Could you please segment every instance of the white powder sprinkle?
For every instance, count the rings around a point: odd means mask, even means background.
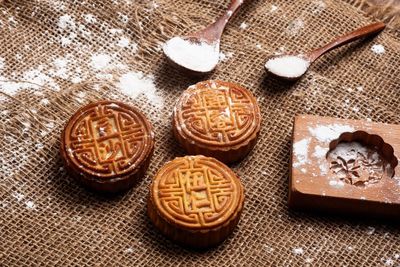
[[[289,56],[284,56],[272,58],[273,59],[268,60],[265,66],[270,72],[276,75],[283,77],[294,78],[299,77],[305,73],[310,65],[309,61],[299,56],[293,56],[287,55]]]
[[[2,70],[5,66],[5,62],[4,58],[0,57],[0,70]]]
[[[33,201],[29,201],[25,202],[27,209],[34,209],[36,206]]]
[[[293,163],[293,166],[296,167],[302,166],[308,162],[308,149],[311,138],[307,138],[302,140],[301,140],[293,144],[293,150],[294,156],[295,156],[297,161]]]
[[[128,24],[129,19],[130,18],[126,15],[119,12],[118,11],[118,16],[121,21],[122,22],[126,24],[127,22]]]
[[[50,103],[48,99],[44,98],[40,100],[40,104],[44,105],[48,105]]]
[[[329,183],[329,185],[338,189],[343,188],[345,184],[343,181],[330,180]]]
[[[275,5],[271,5],[271,12],[275,12],[278,8],[279,7]]]
[[[93,55],[91,58],[91,64],[90,62],[91,67],[97,70],[101,70],[105,69],[110,66],[109,65],[111,61],[111,57],[109,55],[105,54],[96,54],[98,55]]]
[[[319,14],[326,9],[326,4],[325,2],[321,0],[316,0],[318,1],[314,1],[313,4],[314,10],[312,12],[315,14]]]
[[[311,258],[306,258],[305,261],[305,263],[312,263],[313,261],[313,259]]]
[[[54,73],[55,76],[58,77],[66,79],[68,78],[68,59],[64,58],[58,58],[53,61],[53,65],[54,65],[56,69]]]
[[[316,145],[315,148],[313,155],[315,157],[321,159],[321,158],[325,158],[326,155],[329,149],[327,148],[329,147],[322,147],[318,145]]]
[[[308,129],[312,136],[316,138],[318,141],[323,142],[329,142],[339,137],[341,133],[348,132],[353,132],[354,128],[348,125],[332,124],[330,125],[318,125],[314,128],[310,127],[308,127]]]
[[[93,14],[86,14],[85,13],[84,18],[87,23],[96,23],[97,20],[96,19]]]
[[[248,28],[248,24],[247,24],[244,22],[243,21],[240,25],[240,29],[244,30]]]
[[[372,235],[375,231],[375,228],[370,226],[369,225],[367,232],[368,235]]]
[[[67,14],[60,17],[58,23],[58,27],[62,29],[70,28],[73,29],[77,26],[76,25],[73,18],[69,15]]]
[[[384,261],[385,266],[393,266],[395,262],[394,261],[393,259],[389,258],[385,260]]]
[[[117,44],[120,47],[124,48],[128,47],[130,43],[130,39],[126,37],[121,37]]]
[[[302,255],[304,252],[305,251],[301,248],[293,248],[292,251],[293,254],[298,255]]]
[[[195,71],[204,72],[208,72],[212,70],[217,64],[219,60],[219,43],[211,44],[205,43],[207,42],[195,43],[184,39],[180,37],[174,37],[165,43],[163,47],[164,53],[172,60],[176,63],[188,69]]]
[[[304,27],[304,21],[302,19],[298,18],[298,19],[293,20],[288,26],[286,29],[286,33],[291,36],[297,35]]]
[[[22,200],[22,198],[23,200],[25,196],[24,195],[20,193],[14,192],[12,195],[18,202]]]
[[[371,51],[372,51],[376,54],[384,54],[385,52],[385,47],[382,45],[380,44],[376,44],[371,47]]]
[[[154,82],[154,78],[151,76],[147,76],[140,72],[129,72],[124,74],[120,77],[119,82],[117,85],[120,90],[125,94],[133,98],[135,98],[142,94],[146,96],[151,103],[152,104],[158,107],[163,107],[163,101],[161,97],[156,94],[156,88]]]
[[[128,248],[123,252],[128,253],[133,253],[134,250],[132,248]]]
[[[219,60],[224,62],[229,60],[232,56],[233,58],[234,53],[232,52],[228,52],[226,53],[220,52],[219,56]]]

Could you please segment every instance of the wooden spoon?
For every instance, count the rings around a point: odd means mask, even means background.
[[[306,54],[302,55],[282,55],[270,58],[265,64],[265,68],[271,73],[282,78],[293,80],[300,78],[307,70],[312,63],[324,54],[333,49],[339,47],[343,45],[359,39],[365,37],[375,34],[381,31],[385,28],[385,24],[381,22],[377,22],[379,23],[374,23],[351,32],[339,37],[322,47],[314,50]]]
[[[219,54],[220,48],[219,46],[221,37],[226,25],[230,19],[244,2],[244,0],[232,0],[228,8],[223,15],[219,17],[216,21],[205,28],[199,31],[180,37],[175,37],[166,42],[163,47],[164,53],[173,65],[182,67],[185,70],[193,74],[202,75],[206,74],[214,70],[219,61]]]

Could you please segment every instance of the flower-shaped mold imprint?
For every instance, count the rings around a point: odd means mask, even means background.
[[[326,157],[330,165],[330,175],[336,178],[340,181],[357,186],[365,186],[379,183],[382,179],[393,178],[395,168],[398,164],[398,160],[394,154],[394,148],[389,144],[385,143],[380,136],[362,131],[357,131],[352,133],[348,132],[342,133],[338,139],[332,141],[329,146],[329,151]]]

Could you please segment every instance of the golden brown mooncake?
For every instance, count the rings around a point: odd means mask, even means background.
[[[154,135],[151,124],[139,110],[124,103],[113,101],[99,101],[80,108],[68,121],[61,135],[61,156],[70,174],[85,186],[96,191],[113,193],[129,189],[139,179],[144,176],[149,164],[154,148]]]
[[[233,83],[221,81],[204,81],[191,86],[185,90],[177,102],[174,109],[173,116],[173,131],[176,138],[187,153],[193,155],[200,154],[213,157],[225,163],[229,163],[237,161],[245,157],[252,149],[255,145],[258,137],[261,125],[261,116],[260,109],[255,98],[252,93],[243,87]]]
[[[165,235],[171,239],[183,245],[196,248],[205,248],[219,244],[233,231],[239,220],[244,201],[243,187],[239,179],[231,169],[219,161],[213,158],[198,155],[192,156],[178,157],[164,165],[155,176],[150,187],[150,192],[148,202],[148,214],[154,225]]]

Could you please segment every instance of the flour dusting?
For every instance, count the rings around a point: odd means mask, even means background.
[[[302,255],[304,252],[303,248],[293,248],[292,251],[293,254],[298,255]]]
[[[91,57],[91,64],[90,62],[91,67],[95,69],[96,70],[102,70],[107,68],[108,67],[109,67],[111,61],[111,57],[109,55],[105,54],[96,54]]]
[[[244,30],[248,28],[248,24],[247,24],[244,22],[243,21],[240,25],[240,29]]]
[[[35,209],[36,206],[34,202],[32,201],[26,201],[25,204],[27,209]]]
[[[296,160],[293,164],[294,167],[298,167],[308,163],[308,149],[311,139],[312,138],[307,138],[293,144],[293,149],[294,157],[295,155],[297,162]]]
[[[135,98],[141,95],[145,95],[151,103],[157,107],[163,107],[163,99],[156,94],[156,87],[154,83],[154,78],[150,75],[145,75],[141,72],[129,72],[124,74],[120,77],[119,82],[117,86],[123,93],[133,98]]]
[[[339,137],[341,133],[348,132],[353,132],[354,128],[348,125],[335,124],[331,124],[329,125],[318,125],[315,127],[308,127],[308,129],[312,136],[316,138],[318,141],[323,142],[329,142]]]
[[[385,52],[385,47],[383,45],[379,44],[376,44],[371,47],[371,51],[375,53],[376,54],[384,54]]]
[[[298,18],[289,23],[289,24],[285,31],[288,35],[293,36],[299,34],[300,32],[304,27],[304,21],[300,18]]]

